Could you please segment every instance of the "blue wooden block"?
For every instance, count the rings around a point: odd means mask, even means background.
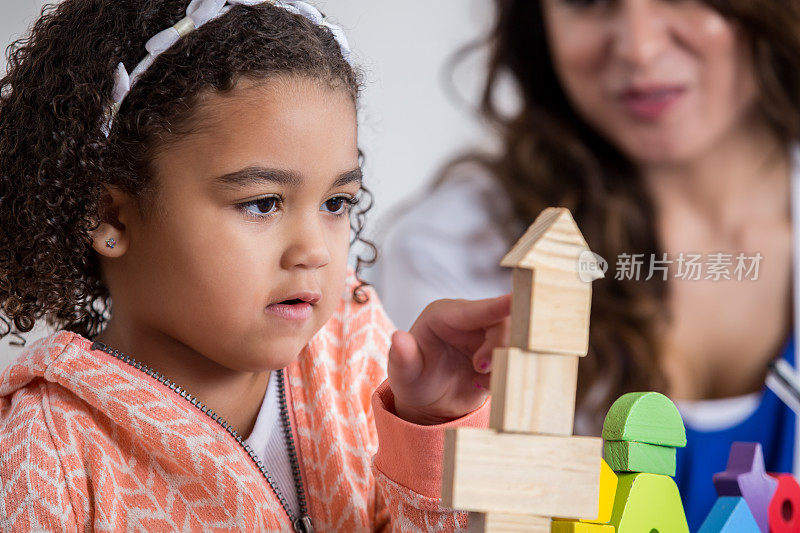
[[[739,497],[723,496],[718,498],[709,514],[698,531],[698,533],[760,533],[760,530],[748,506],[743,497]]]

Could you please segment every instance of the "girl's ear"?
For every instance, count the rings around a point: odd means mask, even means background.
[[[118,258],[125,254],[129,245],[129,229],[126,225],[129,221],[128,216],[133,207],[131,197],[116,187],[104,184],[99,207],[100,223],[98,227],[90,233],[93,240],[93,249],[101,255],[110,258]]]

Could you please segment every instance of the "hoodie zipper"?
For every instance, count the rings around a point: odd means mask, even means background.
[[[275,481],[255,452],[236,431],[231,425],[200,401],[175,383],[159,373],[129,356],[98,341],[94,341],[91,350],[100,350],[135,368],[154,378],[201,411],[231,434],[252,460],[269,484],[292,523],[295,531],[299,533],[313,533],[314,529],[311,518],[308,514],[306,499],[300,471],[299,463],[292,433],[287,403],[283,369],[274,374],[277,381],[280,409],[280,416],[288,448],[289,457],[300,509],[300,517],[295,516]]]

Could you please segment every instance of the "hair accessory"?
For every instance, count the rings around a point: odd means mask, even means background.
[[[114,247],[116,244],[116,242],[114,238],[110,238],[106,240],[106,246],[109,248],[114,248]]]
[[[172,26],[160,32],[147,41],[145,45],[148,55],[129,73],[120,61],[115,72],[110,105],[106,113],[107,117],[101,129],[107,138],[109,134],[113,120],[126,96],[146,70],[150,67],[157,57],[186,35],[199,28],[208,22],[225,14],[235,4],[252,6],[264,3],[269,3],[306,18],[315,24],[327,27],[335,37],[345,60],[350,61],[350,49],[342,28],[328,22],[316,8],[306,2],[298,0],[191,0],[186,10],[186,16]]]

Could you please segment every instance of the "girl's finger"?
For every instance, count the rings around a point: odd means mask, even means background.
[[[485,337],[483,342],[479,348],[474,352],[473,359],[473,366],[476,372],[483,373],[487,373],[491,371],[491,355],[495,348],[507,346],[509,341],[510,319],[504,319],[503,321],[485,330]]]
[[[490,391],[491,373],[487,374],[480,374],[473,377],[473,383],[476,388],[484,390],[488,392]]]
[[[511,293],[495,298],[471,301],[465,300],[448,302],[452,308],[443,317],[450,327],[466,331],[489,328],[509,316],[511,308]]]
[[[487,345],[483,345],[474,355],[472,361],[473,367],[475,371],[481,374],[485,374],[491,372],[492,354],[492,350]]]
[[[423,358],[416,340],[411,334],[401,330],[397,330],[392,336],[388,359],[388,370],[391,380],[396,383],[409,383],[415,381],[420,375],[424,367],[424,363]]]

